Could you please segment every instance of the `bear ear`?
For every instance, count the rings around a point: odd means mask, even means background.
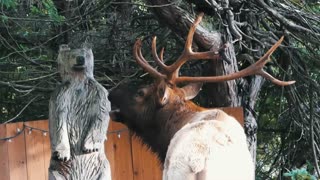
[[[59,47],[59,51],[69,51],[70,49],[70,47],[66,44],[61,44]]]
[[[88,42],[84,42],[81,46],[82,48],[87,49],[92,49],[93,45],[92,44]]]

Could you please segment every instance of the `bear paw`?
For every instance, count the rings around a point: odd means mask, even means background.
[[[54,151],[53,155],[52,155],[55,159],[66,162],[69,161],[71,156],[70,155],[70,150],[68,149],[64,149],[66,150],[60,150]]]
[[[102,143],[100,142],[93,142],[92,141],[84,143],[83,150],[83,152],[87,153],[96,152],[100,150],[102,146]]]

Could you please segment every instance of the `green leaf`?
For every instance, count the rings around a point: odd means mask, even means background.
[[[0,18],[3,23],[6,23],[8,20],[8,16],[4,15],[0,15]]]
[[[31,6],[30,10],[32,14],[38,15],[36,14],[41,14],[41,11],[35,6]]]
[[[9,9],[10,8],[15,8],[17,4],[18,3],[14,0],[0,0],[0,5],[3,6],[4,6]]]
[[[302,169],[296,169],[292,170],[289,172],[282,174],[286,177],[291,177],[291,180],[316,180],[316,177],[310,174],[305,168],[300,168]]]

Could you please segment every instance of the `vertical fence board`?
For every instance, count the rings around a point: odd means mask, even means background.
[[[9,162],[8,155],[8,142],[6,141],[1,141],[0,139],[0,180],[10,180],[9,173],[9,165],[8,160]],[[7,136],[6,125],[0,125],[0,138],[3,138]]]
[[[162,171],[160,167],[159,162],[156,156],[149,150],[143,145],[142,145],[140,140],[136,137],[132,137],[132,154],[133,162],[134,176],[134,180],[161,180],[162,178]]]
[[[112,179],[116,179],[116,174],[115,165],[114,160],[115,162],[115,152],[113,148],[112,148],[114,141],[112,136],[111,135],[107,135],[107,141],[104,143],[105,153],[110,164],[111,173],[112,177]],[[113,125],[109,124],[108,130],[111,130],[111,126]]]
[[[132,163],[130,135],[128,130],[120,132],[120,138],[119,138],[117,133],[108,133],[107,135],[108,139],[105,146],[106,148],[106,154],[111,166],[112,176],[113,180],[121,180],[125,179],[128,180],[132,180],[133,178]],[[109,126],[108,132],[113,132],[122,129],[126,128],[125,126],[119,123],[111,122]]]
[[[31,131],[27,128],[25,132],[26,150],[27,163],[28,179],[31,180],[44,180],[45,178],[44,160],[43,145],[43,141],[42,136],[43,138],[43,134],[42,132],[37,130],[33,130]],[[30,121],[26,123],[27,125],[32,127],[39,128],[40,123],[44,123],[43,122],[37,121]]]
[[[10,180],[22,180],[27,179],[27,171],[25,147],[25,138],[24,133],[22,133],[18,136],[11,140],[13,141],[8,143],[8,156],[9,160],[10,176]],[[11,136],[16,134],[17,132],[17,128],[22,129],[23,127],[23,123],[14,123],[10,124],[7,124],[7,136]]]
[[[48,170],[51,156],[50,141],[49,134],[48,132],[44,135],[46,136],[41,136],[42,141],[43,145],[43,152],[44,162],[43,160],[44,166],[45,180],[48,180]],[[39,128],[44,130],[48,130],[48,121],[46,120],[41,120],[43,121],[39,121]]]

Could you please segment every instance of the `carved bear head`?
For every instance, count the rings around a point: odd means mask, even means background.
[[[58,60],[58,69],[63,81],[81,80],[88,77],[93,78],[93,73],[94,59],[92,51],[92,49],[84,45],[82,48],[78,49],[73,49],[71,50],[69,46],[64,44],[60,45],[59,49]]]

